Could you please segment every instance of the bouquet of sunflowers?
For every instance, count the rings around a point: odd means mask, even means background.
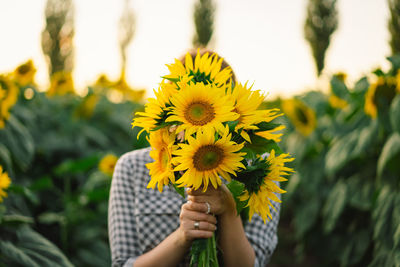
[[[223,67],[225,61],[216,54],[202,53],[198,51],[195,56],[188,53],[182,61],[176,59],[174,63],[167,66],[170,72],[164,78],[155,94],[155,98],[150,98],[143,112],[137,112],[132,125],[143,128],[141,132],[146,132],[152,149],[150,155],[155,161],[148,164],[151,178],[147,188],[158,188],[161,193],[165,185],[172,185],[183,196],[184,187],[207,190],[208,186],[218,187],[224,182],[233,194],[238,214],[244,211],[250,221],[255,212],[259,214],[265,222],[271,218],[270,207],[273,207],[271,201],[281,202],[275,194],[286,192],[278,187],[278,182],[287,180],[284,177],[294,170],[284,165],[294,159],[283,153],[277,144],[282,134],[277,132],[285,127],[272,121],[283,114],[277,109],[259,109],[266,96],[246,84],[236,83],[230,66]],[[215,237],[211,241],[203,240],[196,240],[192,247],[192,264],[196,262],[200,266],[218,266],[216,255]]]

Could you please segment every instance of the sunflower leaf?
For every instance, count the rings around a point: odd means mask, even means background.
[[[273,123],[269,122],[261,122],[256,125],[258,128],[257,132],[260,131],[265,131],[274,129],[282,124]]]
[[[178,78],[172,78],[164,76],[161,76],[161,78],[162,78],[175,83],[180,81],[180,79]]]
[[[392,66],[393,75],[394,74],[396,74],[398,69],[400,69],[400,56],[398,55],[394,56],[388,57],[386,58],[391,62]]]
[[[169,185],[173,188],[174,188],[175,191],[184,198],[185,198],[185,188],[183,187],[178,187],[175,183],[171,183],[171,181]]]
[[[382,177],[384,170],[390,168],[396,168],[398,164],[400,157],[400,134],[396,132],[395,131],[388,139],[385,144],[379,157],[378,162],[377,171],[378,177]]]
[[[176,121],[172,121],[170,122],[163,122],[158,124],[155,128],[151,129],[151,131],[156,131],[165,127],[171,126],[174,125],[178,125],[182,123]]]
[[[231,132],[233,132],[239,122],[238,120],[234,121],[229,121],[224,124],[227,125],[228,125],[230,133]]]
[[[393,130],[394,130],[400,133],[400,115],[399,117],[400,111],[400,95],[397,95],[393,100],[391,104],[390,111],[390,119]]]
[[[245,207],[246,207],[247,203],[247,201],[241,201],[240,198],[239,198],[244,190],[244,184],[238,181],[234,180],[231,181],[231,182],[227,184],[228,189],[229,189],[233,196],[236,204],[236,208],[237,214],[238,216]]]
[[[244,157],[247,159],[253,159],[257,157],[257,155],[262,155],[268,152],[269,153],[273,148],[277,154],[281,154],[283,152],[282,151],[275,141],[266,139],[262,137],[252,134],[250,134],[251,142],[252,143],[246,143],[244,147],[240,150],[247,153]]]
[[[326,202],[323,208],[322,212],[324,216],[324,229],[325,233],[329,233],[333,230],[335,226],[337,221],[342,213],[344,209],[348,199],[348,187],[343,181],[339,181],[334,187],[330,193]]]
[[[346,101],[349,97],[349,93],[348,89],[344,83],[344,82],[339,79],[338,77],[334,76],[333,76],[330,82],[333,93],[338,97],[342,99],[346,99]]]

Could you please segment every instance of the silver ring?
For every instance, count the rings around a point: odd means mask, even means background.
[[[194,228],[195,230],[199,230],[200,228],[200,222],[196,221],[195,223],[194,221]]]
[[[207,207],[207,209],[206,214],[210,214],[211,210],[211,205],[207,202],[205,202],[205,203]]]

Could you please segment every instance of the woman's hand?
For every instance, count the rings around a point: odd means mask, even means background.
[[[210,207],[210,213],[217,215],[223,215],[230,214],[228,215],[236,214],[236,205],[232,195],[227,187],[223,184],[216,189],[212,186],[208,186],[207,190],[204,193],[201,188],[197,190],[192,190],[188,191],[188,200],[193,202],[197,206],[199,210],[204,212],[204,213],[208,211],[208,204]]]
[[[206,214],[204,207],[205,203],[197,203],[190,200],[181,206],[180,221],[180,225],[179,230],[183,239],[185,243],[191,243],[194,239],[203,238],[210,238],[216,229],[216,225],[217,221],[214,215]]]

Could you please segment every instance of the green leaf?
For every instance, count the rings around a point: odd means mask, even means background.
[[[178,78],[170,78],[165,76],[161,76],[162,79],[166,79],[167,80],[175,83],[180,81],[180,79]]]
[[[350,159],[352,153],[356,147],[359,140],[359,131],[354,131],[337,140],[329,150],[326,155],[325,167],[327,174],[332,175],[342,168]]]
[[[262,122],[258,124],[257,123],[258,130],[256,130],[256,132],[263,131],[271,130],[276,128],[280,126],[281,124],[274,123],[268,122]]]
[[[182,198],[185,198],[185,188],[183,187],[178,187],[175,183],[171,183],[169,184],[173,189],[174,187],[174,189],[178,194],[182,196]]]
[[[400,95],[398,94],[393,100],[391,104],[390,110],[389,115],[390,113],[390,119],[393,130],[398,132],[399,134],[400,132]]]
[[[49,211],[41,214],[38,217],[38,221],[43,224],[51,224],[56,223],[61,225],[65,224],[67,220],[65,216],[61,213],[57,213]]]
[[[0,131],[1,135],[0,136],[4,145],[7,147],[16,163],[24,170],[28,167],[32,160],[34,151],[34,143],[33,139],[31,135],[25,126],[18,121],[15,117],[11,115],[8,121],[4,130]]]
[[[282,153],[282,151],[276,142],[264,138],[253,134],[250,135],[251,141],[251,143],[246,143],[244,147],[242,148],[240,152],[244,152],[248,153],[244,156],[247,159],[253,159],[257,157],[257,155],[262,155],[266,153],[272,151],[270,150],[274,149],[277,155]]]
[[[375,206],[372,214],[372,218],[374,222],[374,241],[379,244],[391,244],[393,241],[393,233],[391,228],[393,210],[394,208],[394,200],[395,194],[389,186],[385,186],[380,192]]]
[[[31,190],[34,191],[41,191],[50,189],[54,187],[53,181],[52,180],[50,176],[46,175],[34,181],[34,182],[30,187]]]
[[[95,128],[88,125],[83,125],[85,126],[81,127],[81,131],[80,134],[88,139],[88,141],[92,142],[98,146],[100,147],[107,148],[109,145],[109,140],[107,136],[98,129]]]
[[[384,146],[378,160],[378,164],[377,171],[378,177],[382,177],[383,174],[385,169],[390,166],[391,167],[399,167],[397,166],[400,161],[400,133],[396,132],[389,137]]]
[[[391,63],[392,64],[392,68],[393,74],[396,74],[398,69],[400,69],[400,55],[393,55],[395,56],[387,57],[387,58]]]
[[[398,223],[397,228],[393,237],[394,245],[395,247],[399,247],[400,245],[400,223],[399,225]]]
[[[379,69],[373,70],[375,71],[371,72],[377,76],[385,76],[385,74],[382,70],[378,68]]]
[[[34,221],[32,217],[16,214],[11,214],[7,215],[4,215],[3,218],[3,223],[8,224],[18,225],[19,224],[30,224],[34,223]]]
[[[317,220],[320,207],[321,203],[315,196],[313,197],[302,200],[304,201],[302,205],[299,205],[295,211],[294,223],[296,232],[296,238],[298,239],[302,239],[305,234],[314,226]]]
[[[368,180],[366,180],[364,176],[359,174],[357,174],[347,179],[347,183],[349,192],[353,192],[349,196],[349,205],[358,209],[366,211],[370,210],[373,204],[374,188],[374,183]]]
[[[369,233],[367,229],[362,229],[352,233],[351,237],[347,243],[341,256],[341,266],[352,266],[360,262],[360,261],[366,252],[371,243],[371,238]]]
[[[333,76],[330,82],[333,93],[337,96],[342,99],[348,100],[349,98],[349,92],[346,85],[345,85],[343,81],[341,81],[338,77],[334,76]]]
[[[1,143],[0,144],[0,165],[4,166],[3,167],[3,171],[7,171],[9,174],[9,176],[12,176],[12,172],[11,174],[12,168],[12,163],[10,151]]]
[[[325,233],[330,233],[335,227],[336,223],[345,207],[348,198],[347,185],[341,180],[336,183],[332,190],[329,194],[325,204],[323,208],[322,213],[324,217],[324,224],[323,226]]]
[[[228,125],[230,133],[231,131],[232,133],[235,129],[235,128],[239,122],[238,120],[236,121],[230,121],[226,122],[226,125]]]
[[[74,160],[67,160],[55,168],[55,173],[60,176],[67,174],[71,174],[85,172],[89,170],[98,164],[99,160],[99,156],[95,155],[96,156],[90,156],[82,159]]]
[[[48,265],[39,265],[42,266],[49,266],[47,267],[56,266],[73,266],[65,256],[55,245],[35,231],[28,227],[23,227],[17,231],[17,235],[19,240],[19,244],[26,253],[30,253],[31,255],[35,255],[43,256],[37,258],[44,258]]]
[[[244,190],[244,184],[238,181],[234,180],[231,181],[231,182],[227,184],[228,189],[229,189],[233,196],[236,204],[236,208],[237,214],[238,216],[246,206],[247,205],[247,201],[240,201],[240,199],[239,199],[242,194]]]
[[[359,135],[358,141],[354,149],[351,154],[351,158],[355,158],[361,155],[364,155],[367,151],[372,145],[375,140],[378,133],[378,128],[379,124],[377,120],[373,120],[367,127],[361,128],[357,134]]]
[[[363,94],[367,91],[369,87],[369,83],[367,78],[365,76],[358,81],[356,83],[353,89],[354,93],[359,94]]]
[[[6,241],[0,240],[0,250],[2,257],[3,257],[1,261],[2,263],[6,262],[9,263],[14,266],[22,266],[41,267],[36,263],[22,250],[15,245],[8,241]]]

